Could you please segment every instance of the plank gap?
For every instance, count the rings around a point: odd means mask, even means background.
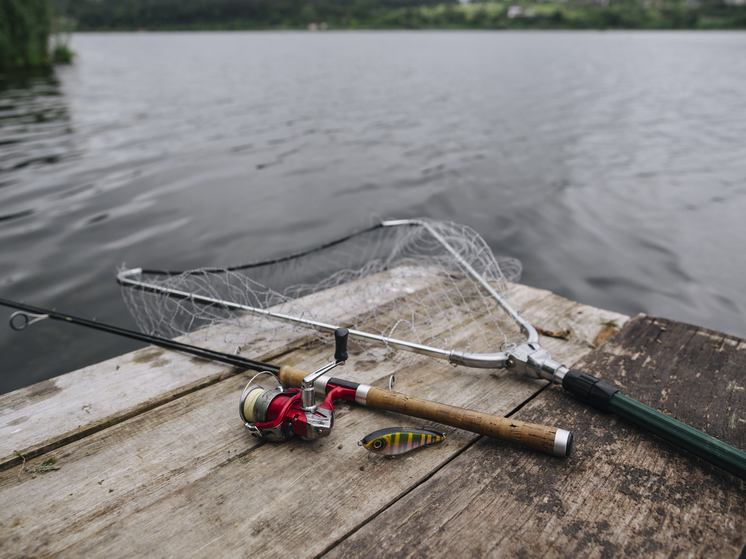
[[[94,434],[112,427],[193,393],[217,384],[249,370],[227,365],[227,371],[219,375],[212,375],[193,385],[182,387],[151,402],[142,404],[120,414],[109,416],[102,422],[92,424],[84,429],[72,432],[67,435],[35,448],[29,448],[17,451],[21,456],[16,456],[0,463],[0,472],[14,468],[23,462],[22,456],[28,461],[63,447]],[[297,348],[289,347],[267,359],[268,363],[282,358],[294,352]],[[174,350],[165,350],[167,351],[182,354]]]
[[[484,437],[478,434],[473,440],[465,444],[460,450],[455,453],[448,459],[432,470],[417,483],[404,492],[395,499],[389,502],[383,507],[336,540],[314,557],[313,559],[320,559],[357,532],[373,521],[380,515],[384,513],[421,486],[426,483],[442,469],[447,466]]]
[[[532,394],[526,399],[505,415],[506,419],[510,417],[517,413],[524,407],[536,398],[551,385],[551,383],[547,383]]]

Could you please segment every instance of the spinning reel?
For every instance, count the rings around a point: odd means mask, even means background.
[[[334,415],[333,400],[346,397],[351,389],[343,386],[335,386],[328,392],[320,405],[316,404],[315,382],[336,366],[344,364],[348,357],[347,349],[348,329],[338,328],[335,332],[335,353],[333,361],[304,377],[300,389],[294,388],[286,389],[272,372],[264,371],[254,376],[244,390],[240,399],[239,412],[241,418],[253,436],[277,442],[287,440],[295,434],[306,440],[314,440],[328,436],[334,423]],[[278,386],[272,389],[266,389],[253,381],[262,374],[270,375],[277,380]]]

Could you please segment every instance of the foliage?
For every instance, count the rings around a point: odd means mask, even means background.
[[[387,12],[419,6],[433,6],[444,2],[456,4],[458,0],[53,0],[55,12],[76,19],[81,30],[183,29],[245,28],[307,28],[310,23],[325,23],[332,27],[354,27],[353,21],[366,22],[375,20]]]
[[[0,72],[26,68],[36,68],[49,65],[51,63],[70,63],[75,55],[69,47],[70,36],[75,27],[75,20],[65,17],[56,17],[53,22],[50,0],[0,0]]]
[[[51,22],[51,16],[48,0],[0,0],[0,71],[26,67],[39,66],[49,62],[48,45]]]
[[[51,57],[53,62],[57,64],[71,64],[74,57],[74,53],[67,45],[59,44],[54,46],[51,52]]]
[[[69,47],[70,36],[76,27],[76,20],[65,16],[55,16],[52,29],[51,54],[52,62],[60,64],[71,64],[74,57],[74,53]]]
[[[535,0],[531,2],[518,1],[510,3],[496,2],[470,4],[447,9],[422,7],[418,21],[425,27],[447,27],[497,29],[701,29],[706,28],[733,29],[746,27],[746,6],[730,6],[714,1],[700,3],[663,1],[609,0],[606,5],[586,2],[582,0],[558,2]],[[388,22],[396,22],[407,28],[407,17],[411,22],[413,17],[400,10],[398,19],[389,15]],[[508,9],[512,6],[520,6],[520,14],[510,18]]]
[[[33,466],[29,466],[26,470],[30,473],[35,474],[40,474],[55,470],[59,470],[61,466],[57,465],[58,459],[56,456],[52,456],[41,463]]]

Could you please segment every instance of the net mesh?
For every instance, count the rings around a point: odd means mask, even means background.
[[[503,298],[508,296],[508,284],[520,278],[521,263],[513,258],[496,258],[483,239],[469,227],[450,223],[419,220],[415,224],[378,225],[314,249],[270,261],[226,268],[208,268],[177,272],[141,270],[136,280],[170,293],[155,293],[123,284],[123,300],[142,331],[168,337],[186,336],[191,340],[220,337],[225,343],[254,347],[272,344],[277,335],[303,334],[312,342],[334,343],[330,330],[245,311],[230,310],[222,301],[298,318],[441,349],[481,353],[503,351],[507,346],[525,341],[519,327],[467,268],[482,276]],[[388,351],[390,343],[350,337],[350,352]],[[197,302],[200,296],[212,299],[212,303]]]

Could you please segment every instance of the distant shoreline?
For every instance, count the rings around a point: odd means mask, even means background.
[[[577,2],[557,3],[500,2],[457,4],[452,3],[394,8],[379,8],[355,17],[352,11],[314,12],[310,15],[301,10],[290,11],[272,18],[268,15],[252,18],[242,14],[220,20],[213,14],[196,11],[183,14],[178,22],[167,11],[146,17],[134,11],[125,18],[112,13],[93,13],[84,11],[66,14],[77,21],[77,30],[105,32],[114,31],[258,31],[306,30],[325,31],[354,30],[610,30],[746,30],[746,4],[727,4],[720,0],[647,0],[643,3],[636,0],[590,0],[586,3]]]
[[[738,28],[678,28],[674,29],[666,28],[577,28],[520,28],[498,29],[468,28],[421,28],[417,29],[399,28],[382,28],[328,29],[321,32],[300,28],[172,28],[132,29],[93,29],[77,30],[73,34],[108,34],[191,33],[234,32],[279,33],[277,32],[318,34],[333,33],[380,32],[454,32],[479,31],[487,33],[493,32],[520,33],[545,32],[586,32],[590,33],[597,32],[603,33],[610,32],[701,32],[705,33],[720,32],[741,32],[746,30],[746,26]]]

